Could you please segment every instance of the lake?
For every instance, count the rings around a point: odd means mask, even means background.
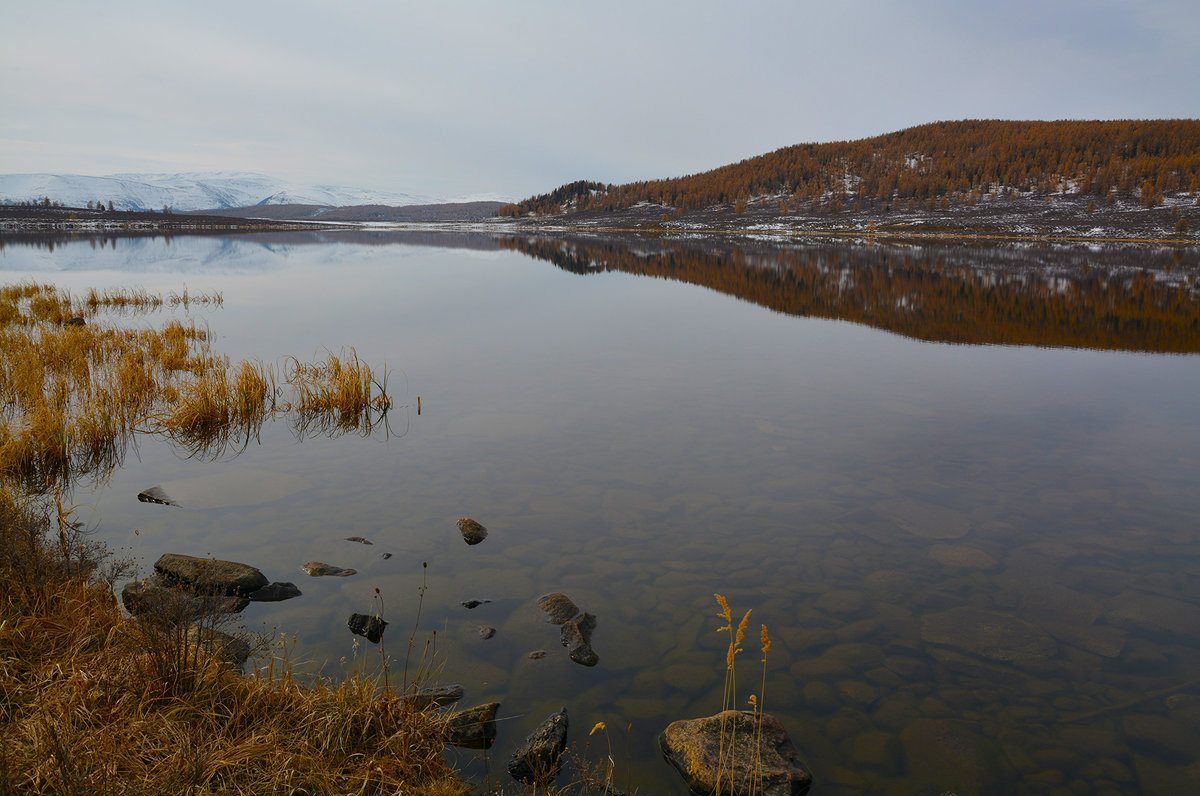
[[[644,793],[686,794],[681,778],[661,759],[654,739],[672,720],[711,715],[721,708],[726,645],[714,592],[728,597],[736,620],[752,608],[745,650],[738,658],[740,704],[753,693],[784,725],[814,777],[813,794],[938,792],[1179,793],[1200,789],[1200,275],[1196,248],[1022,244],[975,246],[865,241],[568,236],[369,230],[192,237],[26,238],[0,247],[0,279],[45,281],[74,291],[136,285],[152,291],[221,291],[224,306],[191,311],[211,328],[216,349],[235,359],[313,359],[348,346],[387,375],[396,407],[372,434],[300,434],[284,419],[272,422],[238,454],[205,461],[146,437],[104,484],[79,484],[71,498],[102,541],[137,560],[143,576],[166,551],[244,561],[304,591],[297,600],[252,604],[241,617],[248,630],[286,634],[289,654],[304,670],[333,676],[379,662],[380,649],[346,629],[350,613],[382,611],[393,674],[433,644],[438,681],[463,683],[467,705],[500,700],[499,738],[491,752],[450,751],[466,777],[502,785],[509,753],[547,714],[567,706],[573,744],[593,763],[609,753],[604,733],[586,734],[604,720],[622,786],[628,778]],[[594,667],[573,663],[533,601],[559,591],[596,617]],[[138,502],[140,490],[177,481],[202,495],[190,509]],[[309,578],[299,567],[314,560],[359,570],[349,578]],[[466,516],[487,526],[484,542],[467,546],[454,523]],[[763,689],[759,624],[772,638]],[[166,311],[120,322],[160,323],[179,314]]]

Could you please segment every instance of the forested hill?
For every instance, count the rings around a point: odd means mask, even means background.
[[[857,141],[797,145],[695,175],[619,185],[580,181],[503,208],[500,214],[514,217],[625,209],[642,202],[692,210],[770,197],[780,202],[781,210],[861,201],[883,205],[914,202],[946,204],[972,203],[985,196],[1080,193],[1111,201],[1132,196],[1148,207],[1162,202],[1164,196],[1196,195],[1200,187],[1200,119],[1131,121],[1015,121],[975,120],[934,123]]]

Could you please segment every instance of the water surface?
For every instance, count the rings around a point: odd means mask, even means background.
[[[725,650],[712,593],[726,594],[737,614],[753,608],[738,699],[753,693],[784,723],[815,777],[814,794],[956,789],[960,792],[1185,792],[1200,783],[1200,420],[1200,305],[1196,249],[779,245],[771,241],[631,240],[374,233],[49,240],[0,248],[0,279],[35,278],[73,289],[135,285],[154,290],[222,291],[224,307],[201,312],[223,353],[272,361],[354,346],[363,360],[390,368],[390,434],[296,437],[287,422],[272,423],[239,457],[201,461],[148,438],[106,484],[74,495],[104,540],[139,559],[144,574],[162,552],[220,556],[257,565],[273,580],[295,580],[305,595],[289,602],[251,605],[243,621],[296,638],[293,655],[332,675],[378,659],[378,650],[346,630],[349,613],[381,610],[390,623],[384,642],[399,670],[421,605],[417,653],[435,630],[439,678],[465,684],[468,703],[501,700],[501,734],[491,754],[454,753],[468,775],[503,783],[508,753],[546,715],[566,705],[580,749],[597,720],[608,724],[619,774],[649,793],[686,793],[653,742],[671,720],[714,714],[720,707]],[[152,484],[242,472],[247,481],[276,473],[305,486],[277,499],[189,509],[139,503],[134,495]],[[575,665],[531,607],[536,596],[560,590],[596,616],[597,667]],[[308,579],[298,568],[311,559],[359,569],[353,578]],[[454,523],[469,515],[489,528],[483,544],[465,546]],[[773,638],[762,695],[757,630],[761,622]],[[593,735],[587,756],[598,761],[608,748]]]

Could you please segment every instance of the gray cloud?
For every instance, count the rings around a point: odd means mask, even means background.
[[[199,169],[259,171],[283,178],[443,196],[490,190],[522,197],[579,177],[616,182],[699,171],[797,142],[858,138],[938,119],[1196,117],[1198,108],[1200,6],[1190,0],[1062,0],[1055,2],[962,3],[956,0],[717,3],[610,2],[598,7],[559,3],[212,2],[186,6],[120,0],[111,3],[57,2],[15,4],[0,34],[0,171],[107,172]]]

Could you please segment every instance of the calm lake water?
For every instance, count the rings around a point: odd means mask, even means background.
[[[297,437],[286,421],[272,423],[239,455],[205,462],[148,438],[103,487],[79,486],[72,498],[103,541],[138,560],[143,576],[162,552],[243,560],[305,592],[290,602],[252,604],[242,616],[248,629],[287,633],[294,660],[331,675],[378,662],[380,650],[347,630],[348,614],[381,610],[390,624],[383,643],[399,670],[420,609],[415,645],[435,637],[439,680],[466,686],[464,705],[501,701],[499,739],[491,752],[451,752],[452,760],[479,783],[509,781],[503,766],[515,745],[549,713],[567,706],[573,743],[593,762],[609,752],[595,722],[606,722],[618,775],[646,793],[687,793],[654,744],[667,723],[720,710],[726,645],[713,592],[727,596],[737,617],[753,608],[745,652],[739,658],[739,702],[754,692],[783,723],[815,777],[812,793],[1182,793],[1200,790],[1200,293],[1196,248],[948,247],[749,241],[489,237],[482,234],[366,232],[20,242],[0,247],[0,280],[38,279],[74,290],[138,285],[153,291],[221,291],[225,305],[200,311],[223,354],[273,361],[353,346],[364,361],[389,368],[390,434]],[[532,605],[545,592],[562,592],[595,616],[596,667],[574,664]],[[151,485],[186,480],[201,509],[139,503],[134,496]],[[308,578],[299,568],[312,559],[359,570],[350,578]],[[489,529],[485,542],[467,547],[454,523],[469,515]],[[264,502],[233,483],[281,489],[291,494]],[[762,694],[758,625],[772,637]],[[162,323],[164,312],[124,323]]]

